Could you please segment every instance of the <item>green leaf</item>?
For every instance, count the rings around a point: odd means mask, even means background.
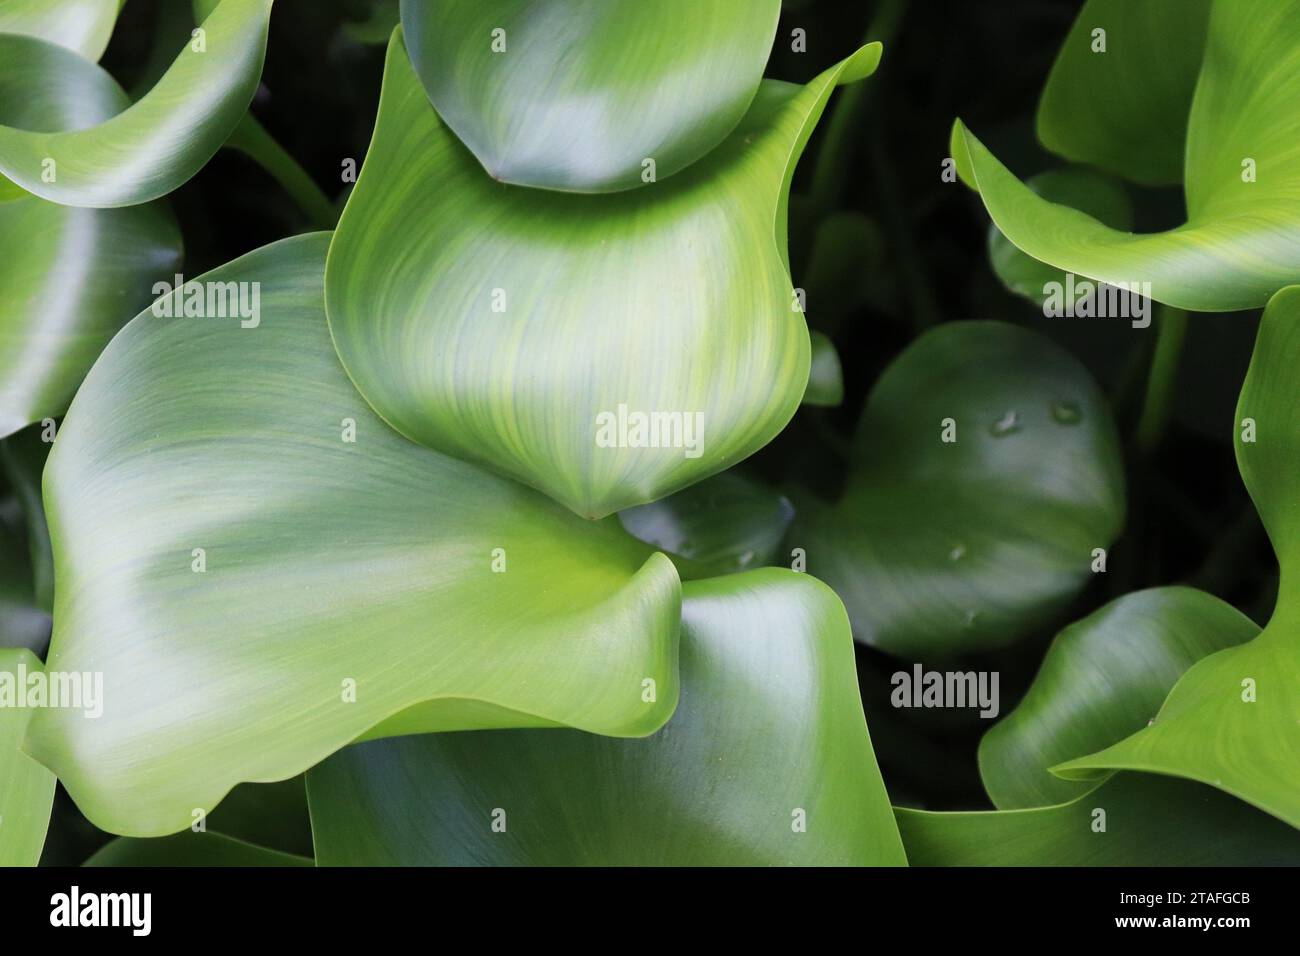
[[[619,521],[632,534],[670,556],[684,580],[718,576],[772,564],[795,513],[787,498],[762,483],[731,470],[696,484],[665,499],[619,512]]]
[[[85,867],[314,867],[313,859],[252,845],[218,833],[184,831],[167,837],[148,839],[122,837],[109,842],[86,861]]]
[[[738,129],[706,159],[655,187],[612,196],[576,196],[507,186],[491,181],[428,105],[397,32],[390,45],[374,140],[331,247],[326,277],[330,327],[344,366],[372,406],[402,434],[451,455],[477,462],[546,492],[578,514],[595,518],[665,496],[747,457],[777,434],[797,409],[808,381],[810,345],[785,262],[785,201],[792,164],[836,84],[870,74],[879,59],[879,44],[870,45],[803,88],[767,81]]]
[[[62,415],[90,365],[119,327],[151,300],[151,282],[179,267],[182,243],[173,215],[164,204],[152,204],[120,210],[86,210],[57,205],[19,191],[16,198],[0,201],[0,438],[33,422]],[[7,65],[0,77],[0,122],[49,129],[76,129],[106,120],[127,107],[127,97],[105,71],[64,49],[29,37],[0,35],[0,60]]]
[[[44,428],[30,428],[0,442],[0,472],[8,481],[21,505],[25,525],[34,599],[37,606],[47,613],[52,611],[54,584],[53,558],[42,498],[41,477],[50,446],[42,437]]]
[[[339,753],[308,773],[308,791],[321,865],[464,864],[527,865],[888,865],[905,863],[862,713],[847,622],[836,595],[818,581],[785,569],[764,569],[684,586],[681,705],[667,727],[648,740],[621,741],[562,730],[441,734],[364,744]]]
[[[660,181],[702,158],[734,130],[755,96],[774,38],[781,6],[777,0],[528,0],[402,0],[401,18],[414,68],[440,116],[494,179],[518,185],[588,193],[626,190],[643,186],[643,161],[652,159]]]
[[[327,233],[276,242],[194,281],[201,283],[259,283],[257,319],[140,316],[121,331],[91,370],[64,422],[45,472],[45,497],[58,577],[50,667],[104,672],[105,713],[94,722],[43,711],[28,729],[27,751],[55,770],[86,816],[103,829],[131,836],[155,836],[189,827],[193,808],[211,810],[234,784],[290,778],[357,737],[483,727],[568,725],[621,736],[651,733],[669,717],[676,701],[680,589],[671,562],[625,534],[615,521],[586,523],[533,491],[401,439],[373,415],[339,368],[323,313],[323,278]],[[642,702],[641,682],[658,682],[658,702]]]
[[[1262,633],[1254,640],[1204,659],[1179,678],[1151,725],[1100,752],[1056,766],[1052,771],[1071,779],[1091,779],[1116,767],[1182,776],[1218,787],[1300,828],[1300,654],[1295,637],[1300,628],[1300,608],[1295,580],[1300,570],[1300,488],[1295,462],[1300,459],[1300,407],[1295,400],[1294,377],[1300,357],[1300,286],[1277,292],[1266,309],[1237,408],[1236,453],[1243,479],[1269,535],[1281,567],[1278,605]]]
[[[909,860],[913,866],[1178,866],[1259,865],[1294,866],[1300,858],[1300,833],[1231,797],[1195,783],[1150,775],[1122,773],[1069,803],[1041,808],[999,811],[935,812],[896,808],[895,812]],[[1096,832],[1099,810],[1104,812],[1105,832]]]
[[[18,700],[9,696],[21,694],[26,683],[26,675],[41,673],[44,669],[40,661],[27,649],[0,648],[0,867],[17,866],[35,866],[39,859],[48,826],[56,782],[55,775],[20,751],[19,746],[34,708],[18,705]]]
[[[124,0],[6,0],[0,7],[0,33],[33,36],[69,49],[88,61],[98,61],[108,44],[116,19]]]
[[[1079,210],[1114,228],[1127,230],[1132,228],[1133,210],[1123,182],[1085,167],[1066,167],[1043,173],[1028,180],[1026,184],[1031,190],[1049,201]],[[988,236],[989,258],[994,272],[1006,288],[1042,306],[1051,283],[1059,283],[1063,291],[1074,288],[1062,271],[1030,257],[1003,236],[995,225],[990,225]]]
[[[32,569],[21,537],[12,531],[6,523],[0,522],[0,648],[24,648],[37,653],[44,653],[50,636],[51,622],[49,614],[40,606],[34,586]]]
[[[787,543],[806,552],[808,570],[830,584],[845,601],[858,640],[909,660],[928,660],[1007,646],[1050,621],[1087,584],[1097,548],[1108,548],[1123,524],[1124,492],[1117,431],[1103,395],[1079,363],[1041,335],[1001,322],[963,322],[942,325],[920,337],[887,369],[870,394],[855,438],[856,461],[843,497],[832,508],[796,500],[796,520]]]
[[[1203,58],[1211,0],[1088,0],[1078,15],[1047,80],[1037,112],[1037,133],[1045,147],[1074,162],[1092,165],[1139,183],[1154,185],[1182,183],[1188,119]]]
[[[1300,21],[1291,5],[1265,0],[1236,0],[1212,6],[1207,52],[1187,126],[1185,183],[1188,223],[1165,233],[1134,234],[1110,228],[1084,213],[1043,200],[1018,180],[958,121],[953,133],[969,152],[970,172],[996,226],[1018,247],[1032,257],[1062,269],[1117,286],[1150,283],[1150,298],[1191,311],[1232,311],[1263,306],[1274,292],[1300,277],[1300,112],[1294,106],[1300,99]]]
[[[202,25],[203,50],[197,38],[185,47],[154,88],[140,100],[105,119],[93,108],[94,118],[71,125],[51,124],[35,119],[22,126],[0,125],[0,172],[24,190],[62,205],[103,208],[134,205],[165,195],[192,177],[222,145],[249,105],[260,78],[272,0],[225,0]],[[0,85],[0,110],[12,95],[11,88],[38,88],[67,114],[77,114],[88,87],[96,87],[96,104],[121,93],[106,72],[62,47],[19,35],[0,35],[0,57],[6,64],[6,81]]]
[[[1052,765],[1109,746],[1147,725],[1183,671],[1211,653],[1246,642],[1259,634],[1259,627],[1231,606],[1207,593],[1184,587],[1163,587],[1132,593],[1114,601],[1068,627],[1055,638],[1030,689],[1017,708],[990,729],[980,742],[979,759],[983,784],[998,809],[1016,809],[1064,803],[1095,787],[1095,782],[1067,781],[1047,772]]]
[[[837,407],[843,400],[844,388],[842,366],[837,352],[831,339],[823,333],[814,331],[810,333],[811,347],[811,362],[809,380],[802,402],[803,405],[818,407]]]
[[[208,830],[255,846],[310,858],[314,853],[304,777],[296,776],[289,779],[267,784],[241,784],[233,789],[206,820]]]

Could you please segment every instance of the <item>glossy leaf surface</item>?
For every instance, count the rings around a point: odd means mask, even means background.
[[[1109,228],[1086,214],[1036,196],[958,122],[954,137],[994,223],[1008,239],[1036,260],[1113,285],[1150,283],[1150,298],[1192,311],[1232,311],[1263,306],[1275,291],[1295,281],[1300,274],[1300,115],[1294,106],[1300,99],[1300,20],[1295,3],[1269,0],[1236,0],[1212,5],[1205,57],[1188,124],[1184,181],[1188,223],[1162,233],[1135,234]]]
[[[655,176],[662,181],[703,157],[735,128],[754,97],[772,46],[780,8],[779,0],[530,0],[402,0],[401,17],[415,70],[438,113],[494,179],[513,184],[579,192],[609,192],[643,187],[644,161],[653,160]]]
[[[70,126],[33,122],[22,126],[0,125],[0,172],[20,188],[57,204],[86,207],[114,207],[134,205],[163,196],[189,179],[217,151],[247,109],[260,78],[272,0],[224,0],[151,91],[140,100],[105,119],[101,116]],[[107,74],[67,49],[27,37],[0,34],[0,57],[6,64],[6,86],[11,82],[34,83],[63,110],[78,111],[88,85],[116,89]]]
[[[1043,336],[1014,326],[989,321],[945,324],[919,337],[884,373],[870,395],[855,439],[858,459],[843,498],[832,508],[796,500],[796,520],[787,544],[806,551],[808,571],[829,583],[846,602],[857,639],[904,658],[922,660],[1007,646],[1058,612],[1088,581],[1097,548],[1108,548],[1124,521],[1124,491],[1117,433],[1104,397],[1081,365]]]
[[[119,210],[90,210],[60,206],[19,191],[16,196],[0,202],[0,438],[35,422],[62,415],[90,365],[115,332],[150,300],[153,280],[171,276],[180,263],[181,241],[174,217],[165,206],[154,204]],[[25,36],[0,35],[0,59],[7,65],[0,79],[0,123],[53,130],[75,129],[105,121],[127,107],[127,97],[105,71],[62,48]]]
[[[710,156],[666,182],[617,196],[574,196],[508,186],[491,181],[429,105],[397,33],[390,45],[375,137],[332,244],[327,271],[327,303],[331,330],[344,365],[366,399],[399,433],[451,455],[477,462],[538,488],[583,516],[598,517],[664,496],[735,463],[767,443],[793,416],[808,383],[810,345],[785,262],[785,203],[792,166],[835,85],[874,71],[881,49],[874,43],[803,87],[765,82],[740,126]]]
[[[1300,866],[1300,832],[1221,792],[1189,781],[1144,774],[1123,773],[1067,804],[1029,809],[963,812],[931,812],[900,808],[895,811],[910,863],[915,866]]]
[[[99,60],[109,42],[118,13],[125,0],[6,0],[0,7],[0,33],[34,36],[69,49],[91,62]]]
[[[787,570],[765,569],[684,586],[681,705],[669,724],[649,740],[623,741],[560,730],[440,734],[369,743],[347,749],[309,773],[308,790],[321,865],[440,864],[557,865],[904,864],[903,856],[858,699],[847,620],[836,596],[820,582]]]
[[[258,319],[140,315],[106,349],[73,403],[46,468],[45,495],[58,579],[50,667],[104,672],[105,704],[101,719],[82,722],[56,710],[40,713],[29,729],[27,750],[56,771],[85,814],[101,828],[133,837],[161,835],[190,826],[192,809],[210,810],[237,782],[287,779],[359,736],[498,726],[565,724],[614,735],[649,734],[668,718],[676,700],[680,584],[670,562],[610,523],[585,523],[535,492],[401,439],[372,414],[338,365],[323,314],[323,273],[328,234],[277,242],[195,280],[208,283],[260,283]],[[657,680],[657,702],[641,700],[641,682]]]
[[[1211,0],[1088,0],[1078,15],[1047,80],[1037,112],[1037,133],[1045,147],[1074,162],[1092,165],[1139,183],[1158,185],[1182,183],[1188,119],[1204,53]]]
[[[1095,786],[1095,782],[1069,781],[1049,774],[1048,767],[1113,744],[1147,725],[1181,674],[1203,657],[1254,638],[1260,628],[1229,604],[1203,592],[1183,587],[1165,587],[1128,594],[1064,629],[1054,640],[1031,687],[1019,705],[987,732],[979,747],[980,775],[992,801],[1001,810],[1063,804]]]
[[[627,531],[670,556],[684,579],[718,576],[772,564],[777,557],[782,540],[795,514],[789,499],[760,482],[731,470],[692,486],[665,499],[620,512],[618,518]]]
[[[18,706],[32,701],[26,692],[29,675],[42,675],[44,669],[40,661],[26,649],[0,648],[0,866],[36,866],[44,843],[56,784],[55,775],[22,752],[20,746],[26,726],[35,710],[34,706]]]
[[[1098,753],[1074,759],[1053,769],[1066,777],[1089,779],[1114,767],[1178,775],[1214,785],[1300,828],[1300,661],[1300,601],[1296,584],[1300,569],[1300,490],[1295,462],[1300,459],[1300,408],[1295,401],[1294,372],[1300,360],[1300,286],[1279,291],[1267,307],[1237,408],[1236,449],[1243,480],[1259,513],[1282,568],[1278,602],[1272,617],[1258,638],[1202,660],[1179,679],[1150,726]]]

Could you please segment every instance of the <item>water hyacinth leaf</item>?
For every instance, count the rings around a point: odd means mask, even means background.
[[[915,866],[1289,866],[1300,864],[1300,832],[1232,797],[1194,782],[1144,774],[1121,773],[1069,803],[1031,809],[960,812],[934,812],[900,808],[894,809],[910,863]]]
[[[959,120],[954,130],[969,161],[969,173],[998,229],[1028,255],[1050,265],[1122,288],[1138,283],[1157,301],[1193,311],[1232,311],[1262,307],[1272,294],[1300,276],[1300,112],[1294,108],[1300,97],[1300,21],[1293,2],[1243,0],[1212,5],[1205,57],[1187,128],[1185,183],[1188,223],[1166,232],[1137,234],[1110,228],[1082,212],[1044,200],[1017,179]]]
[[[108,44],[116,19],[124,0],[6,0],[0,7],[0,33],[34,36],[69,49],[88,61],[98,61]]]
[[[942,325],[921,336],[886,370],[869,396],[855,439],[856,459],[844,496],[832,507],[799,500],[788,544],[806,552],[807,570],[830,584],[845,601],[858,640],[906,659],[923,661],[1007,646],[1051,619],[1085,584],[1122,526],[1125,500],[1118,436],[1105,398],[1080,363],[1041,335],[1003,322],[962,322]]]
[[[634,0],[401,0],[401,19],[414,68],[438,113],[494,179],[518,185],[588,193],[627,190],[671,176],[706,155],[734,129],[755,96],[774,39],[780,8],[779,0],[663,0],[650,4]]]
[[[37,123],[0,125],[0,173],[28,192],[59,204],[84,207],[118,207],[138,204],[167,194],[193,176],[221,146],[245,112],[260,79],[272,0],[223,0],[155,86],[145,97],[109,117],[67,127]],[[84,77],[88,70],[99,70],[102,85],[113,83],[104,72],[70,51],[42,41],[20,36],[0,36],[0,55],[9,67],[12,57],[21,55],[22,81],[46,86],[50,97],[61,99],[81,95],[81,86],[69,87],[66,76]]]
[[[1054,772],[1072,779],[1091,779],[1117,768],[1177,775],[1213,785],[1300,828],[1300,695],[1300,652],[1295,639],[1300,626],[1300,604],[1295,581],[1300,572],[1300,484],[1294,464],[1300,454],[1300,411],[1294,399],[1293,373],[1300,359],[1300,286],[1277,292],[1266,309],[1237,408],[1236,453],[1243,479],[1267,531],[1282,570],[1278,602],[1271,619],[1256,639],[1206,658],[1187,671],[1174,686],[1151,725],[1097,753],[1076,758],[1052,768]]]
[[[42,419],[62,415],[87,370],[112,335],[150,300],[153,279],[170,274],[180,264],[181,240],[174,218],[166,206],[154,203],[121,210],[88,210],[57,205],[22,192],[0,204],[0,439]],[[69,51],[32,37],[0,35],[0,60],[7,65],[0,78],[0,123],[52,130],[75,129],[105,121],[127,107],[127,97],[105,71]]]
[[[170,836],[148,839],[121,837],[111,841],[89,858],[84,865],[90,867],[309,867],[315,864],[311,858],[253,845],[220,833],[184,831]]]
[[[1123,230],[1131,229],[1133,218],[1132,205],[1122,181],[1085,167],[1071,166],[1046,172],[1030,179],[1026,184],[1031,190],[1051,202],[1071,207],[1087,214],[1108,226]],[[1061,307],[1073,306],[1074,300],[1066,301],[1064,294],[1077,288],[1062,271],[1035,259],[1023,252],[1003,236],[995,225],[990,225],[988,237],[989,259],[994,272],[1007,289],[1042,306],[1053,292],[1052,283],[1060,285]]]
[[[629,536],[614,522],[588,523],[522,486],[408,442],[376,418],[339,368],[323,313],[323,277],[328,233],[275,242],[193,281],[197,288],[257,289],[257,318],[160,317],[151,309],[126,326],[91,370],[61,428],[45,472],[45,499],[58,576],[50,668],[103,671],[104,713],[98,720],[79,720],[62,711],[42,711],[29,727],[26,750],[55,771],[87,817],[103,829],[129,836],[159,836],[190,826],[194,808],[211,811],[234,784],[288,779],[359,736],[489,727],[568,725],[599,733],[638,735],[657,730],[676,705],[680,584],[670,561]],[[644,680],[656,681],[656,699],[642,700]]]
[[[795,513],[788,499],[760,482],[731,470],[696,484],[666,498],[618,513],[620,522],[632,534],[670,556],[683,579],[697,579],[733,573],[772,564]]]
[[[1053,642],[1030,689],[1017,707],[984,735],[978,751],[982,783],[996,807],[1003,810],[1045,806],[1069,802],[1095,786],[1095,782],[1072,781],[1053,776],[1047,768],[1071,758],[1096,751],[1126,737],[1148,724],[1179,677],[1200,659],[1225,648],[1244,643],[1258,635],[1260,628],[1230,605],[1207,593],[1184,587],[1163,587],[1127,594],[1064,629]]]
[[[19,750],[26,727],[35,709],[27,697],[28,675],[40,674],[44,669],[40,661],[27,649],[0,648],[0,866],[35,866],[39,859],[49,822],[56,781],[55,775]]]
[[[815,579],[784,569],[765,569],[684,585],[681,704],[669,724],[649,740],[622,741],[562,730],[440,734],[375,742],[349,748],[308,772],[308,791],[320,865],[903,865],[904,858],[861,710],[847,620],[835,594]]]
[[[815,331],[810,333],[811,347],[811,361],[809,379],[802,404],[815,407],[837,407],[843,400],[844,387],[842,367],[839,356],[831,339],[823,333]]]
[[[655,187],[612,196],[579,196],[510,187],[490,180],[429,105],[405,52],[399,30],[390,44],[375,136],[330,248],[326,294],[330,325],[341,359],[359,390],[386,421],[411,439],[538,487],[582,516],[598,517],[659,498],[730,466],[772,439],[794,414],[808,384],[809,335],[784,262],[784,200],[792,163],[836,84],[870,74],[879,58],[879,44],[864,49],[804,87],[766,81],[738,129],[703,161]]]
[[[1207,0],[1088,0],[1078,15],[1047,80],[1037,112],[1037,135],[1045,147],[1073,162],[1095,166],[1138,183],[1168,186],[1182,183],[1188,119],[1204,53],[1211,2]]]

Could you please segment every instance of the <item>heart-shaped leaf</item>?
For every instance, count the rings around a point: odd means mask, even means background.
[[[677,697],[676,637],[680,615],[680,586],[671,562],[625,534],[615,520],[592,525],[515,483],[405,441],[373,415],[338,364],[324,320],[323,288],[327,233],[276,242],[200,278],[128,324],[95,363],[63,424],[45,472],[45,499],[56,563],[55,628],[49,658],[51,668],[104,673],[104,709],[99,720],[81,720],[64,711],[42,711],[28,728],[27,751],[55,770],[87,817],[102,829],[133,836],[158,836],[190,826],[195,810],[210,811],[236,782],[284,780],[360,736],[497,726],[572,725],[597,733],[649,734],[667,720]],[[240,302],[219,318],[210,307],[175,319],[154,313],[200,300],[206,290]],[[657,682],[657,700],[642,701],[642,682]]]
[[[308,790],[319,861],[323,865],[455,864],[554,865],[905,864],[861,710],[847,620],[836,596],[818,581],[785,569],[764,569],[684,586],[681,705],[667,727],[647,740],[621,741],[563,730],[439,734],[362,744],[339,753],[308,773]]]
[[[1263,306],[1273,293],[1300,277],[1300,109],[1300,71],[1294,68],[1300,53],[1300,20],[1294,3],[1270,0],[1237,0],[1212,6],[1205,57],[1188,122],[1185,183],[1188,223],[1165,233],[1135,234],[1109,228],[1086,214],[1042,199],[1017,179],[958,121],[953,134],[960,165],[966,168],[1000,232],[1033,258],[1120,288],[1133,287],[1159,301],[1192,311],[1231,311]],[[1181,15],[1174,13],[1167,28],[1181,34]],[[1181,4],[1163,4],[1166,14]]]
[[[1053,771],[1073,779],[1090,779],[1115,768],[1172,774],[1214,785],[1300,828],[1300,672],[1300,608],[1295,581],[1300,571],[1300,479],[1295,464],[1300,458],[1300,408],[1295,401],[1294,374],[1300,358],[1300,286],[1277,292],[1266,309],[1237,409],[1236,452],[1242,475],[1282,566],[1278,602],[1272,618],[1257,639],[1208,657],[1189,669],[1175,685],[1151,725],[1107,749],[1054,767]]]
[[[896,807],[895,813],[910,863],[915,866],[1294,866],[1300,858],[1300,832],[1225,794],[1195,783],[1145,774],[1121,773],[1071,802],[1062,805],[1016,810],[960,812],[930,812]]]
[[[696,484],[665,499],[620,512],[619,519],[628,532],[670,555],[683,579],[697,579],[733,573],[772,564],[795,513],[788,499],[761,483],[731,470]]]
[[[1204,53],[1211,1],[1205,0],[1088,0],[1078,15],[1047,80],[1037,112],[1037,133],[1045,147],[1074,162],[1092,165],[1140,183],[1156,185],[1182,183],[1189,112]]]
[[[153,204],[118,210],[89,210],[60,206],[19,191],[16,197],[0,203],[0,438],[44,418],[62,415],[87,370],[114,333],[150,300],[152,281],[173,274],[180,261],[181,241],[175,220],[165,205]],[[7,66],[0,76],[0,123],[54,130],[76,129],[108,119],[127,107],[127,97],[106,72],[66,50],[29,37],[0,35],[0,58]]]
[[[766,81],[739,127],[705,159],[665,183],[615,196],[578,196],[512,187],[492,182],[431,108],[406,55],[399,30],[390,45],[374,140],[331,247],[326,273],[330,327],[343,362],[361,392],[385,420],[412,439],[536,486],[583,516],[598,517],[664,496],[735,463],[772,439],[796,411],[808,381],[810,341],[785,263],[785,202],[792,165],[835,85],[871,73],[881,50],[874,43],[804,87]]]
[[[1181,674],[1203,657],[1254,638],[1260,628],[1229,604],[1203,592],[1184,587],[1165,587],[1128,594],[1064,629],[1054,640],[1031,687],[1021,703],[982,738],[979,750],[980,776],[993,803],[1003,810],[1062,804],[1095,787],[1095,782],[1066,781],[1047,772],[1050,766],[1113,744],[1148,724]]]
[[[687,167],[716,147],[737,125],[754,98],[771,48],[781,8],[777,0],[470,0],[402,0],[401,17],[413,65],[437,112],[494,179],[513,184],[579,192],[610,192],[641,187],[648,168],[661,180]]]
[[[962,322],[942,325],[918,338],[886,371],[870,393],[855,441],[857,459],[844,496],[832,508],[797,499],[795,523],[787,543],[806,552],[807,569],[830,584],[845,601],[857,639],[904,658],[923,660],[1007,646],[1048,621],[1087,583],[1100,550],[1108,548],[1123,524],[1124,491],[1117,433],[1104,397],[1079,362],[1041,335],[1001,322]]]
[[[34,866],[38,862],[45,840],[56,783],[55,775],[19,750],[27,724],[35,710],[27,694],[28,676],[43,674],[43,665],[29,650],[0,648],[0,866]]]
[[[104,119],[96,106],[82,123],[52,125],[37,119],[22,126],[0,125],[0,171],[20,188],[58,204],[88,207],[115,207],[139,204],[169,193],[199,170],[221,146],[245,112],[260,79],[272,0],[223,0],[155,86],[143,99]],[[0,58],[6,65],[6,78],[0,85],[0,108],[11,95],[12,84],[42,89],[42,96],[57,102],[65,112],[76,113],[91,87],[97,105],[117,90],[108,74],[65,48],[27,36],[0,34]]]
[[[34,36],[70,49],[86,60],[97,61],[101,57],[109,42],[118,13],[125,0],[6,0],[0,7],[0,33],[19,34]]]

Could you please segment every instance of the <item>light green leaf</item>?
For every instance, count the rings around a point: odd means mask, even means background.
[[[969,154],[970,172],[995,224],[1013,243],[1036,260],[1116,286],[1150,283],[1150,298],[1191,311],[1230,311],[1261,307],[1274,292],[1300,277],[1300,109],[1300,19],[1293,4],[1264,0],[1237,0],[1212,6],[1206,55],[1187,127],[1185,185],[1188,222],[1162,234],[1134,234],[1106,227],[1085,213],[1043,200],[1020,182],[958,121],[954,131]]]
[[[41,673],[44,669],[40,661],[27,649],[0,648],[0,866],[35,866],[39,859],[48,826],[56,781],[55,776],[18,749],[25,730],[34,708],[17,705],[25,689],[27,675]]]
[[[93,361],[119,327],[150,301],[153,279],[171,275],[180,263],[181,239],[171,210],[159,203],[119,210],[86,210],[57,205],[19,191],[16,197],[0,203],[0,438],[34,422],[61,415]],[[7,66],[0,74],[0,123],[51,130],[80,128],[106,120],[127,107],[127,97],[105,71],[62,48],[29,37],[0,35],[0,58]]]
[[[407,437],[536,486],[580,515],[598,517],[665,496],[747,457],[777,434],[797,409],[808,381],[810,345],[785,262],[785,201],[792,164],[836,84],[870,74],[879,59],[879,44],[870,45],[803,88],[768,81],[738,129],[706,159],[655,187],[613,196],[575,196],[507,186],[491,181],[430,107],[406,56],[399,31],[390,45],[374,140],[331,247],[327,272],[327,304],[334,341],[350,376],[380,415]]]
[[[1043,173],[1028,180],[1026,185],[1035,193],[1052,202],[1079,210],[1114,228],[1130,230],[1133,219],[1133,209],[1123,182],[1086,167],[1065,167]],[[994,272],[1006,288],[1042,306],[1049,293],[1050,283],[1059,283],[1062,290],[1062,305],[1072,305],[1074,300],[1065,299],[1066,291],[1075,287],[1062,271],[1030,257],[1003,236],[995,225],[990,225],[988,236],[989,258]]]
[[[1211,0],[1088,0],[1081,10],[1053,66],[1038,106],[1037,136],[1048,149],[1072,161],[1092,165],[1140,183],[1157,185],[1182,183],[1188,118],[1203,57]]]
[[[681,705],[667,727],[648,740],[620,741],[564,730],[440,734],[363,744],[339,753],[308,773],[308,791],[321,865],[451,864],[456,865],[903,865],[905,861],[862,714],[847,621],[837,597],[820,582],[786,569],[764,569],[684,586]]]
[[[831,407],[838,406],[843,400],[844,388],[842,366],[837,352],[831,339],[823,333],[814,331],[810,333],[811,345],[811,363],[809,379],[802,404],[810,406]]]
[[[699,160],[735,129],[755,95],[773,42],[780,10],[779,0],[450,0],[402,0],[401,19],[413,63],[425,90],[443,120],[475,155],[492,178],[512,184],[588,193],[633,189],[643,185],[646,159],[654,162],[654,174],[661,181]]]
[[[109,842],[85,862],[86,867],[314,867],[313,859],[252,845],[219,833],[184,831],[167,837],[148,839],[122,837]]]
[[[855,441],[857,458],[844,496],[832,508],[796,499],[796,519],[787,543],[806,552],[807,569],[831,585],[845,602],[858,640],[907,659],[924,661],[1007,646],[1052,620],[1091,578],[1095,550],[1108,548],[1123,524],[1124,492],[1118,437],[1106,400],[1080,363],[1041,335],[1006,323],[962,322],[942,325],[918,338],[886,371],[870,393]]]
[[[193,808],[211,810],[235,783],[290,778],[359,736],[485,727],[569,725],[620,736],[651,733],[668,718],[676,702],[680,590],[671,562],[625,534],[616,522],[586,523],[529,489],[403,440],[372,414],[339,367],[323,316],[323,275],[327,233],[276,242],[194,281],[259,291],[257,318],[164,318],[147,311],[123,329],[91,370],[64,422],[45,472],[45,497],[58,579],[50,667],[104,672],[104,715],[93,722],[46,710],[29,727],[27,751],[55,770],[87,817],[106,831],[153,837],[189,827]],[[641,682],[650,677],[659,685],[656,703],[641,701]]]
[[[1300,833],[1232,797],[1192,782],[1142,774],[1121,773],[1069,803],[1032,809],[961,812],[934,812],[894,808],[909,860],[913,866],[1294,866],[1300,863]],[[1105,832],[1094,829],[1104,822]]]
[[[124,0],[5,0],[0,6],[0,33],[33,36],[69,49],[88,61],[98,61],[108,44],[116,19]]]
[[[1094,788],[1095,782],[1066,781],[1050,774],[1048,768],[1065,760],[1103,748],[1146,726],[1182,673],[1208,654],[1251,640],[1260,628],[1230,605],[1206,593],[1185,587],[1164,587],[1132,593],[1114,601],[1068,627],[1055,638],[1030,689],[1017,708],[990,729],[980,742],[979,759],[982,781],[996,807],[1006,810],[1065,803]]]
[[[684,580],[712,577],[772,564],[793,517],[793,507],[783,495],[757,481],[730,470],[696,484],[665,499],[619,512],[619,520],[629,532],[670,556]]]
[[[1300,459],[1300,407],[1295,400],[1294,377],[1300,358],[1300,286],[1277,292],[1266,309],[1237,409],[1235,439],[1238,464],[1282,567],[1278,604],[1263,632],[1249,643],[1209,656],[1187,671],[1175,685],[1151,725],[1107,749],[1054,767],[1052,771],[1071,779],[1090,779],[1115,767],[1177,775],[1216,786],[1300,828],[1300,672],[1298,576],[1300,567],[1300,487],[1295,462]]]
[[[28,192],[65,206],[114,207],[134,205],[165,195],[194,175],[224,142],[246,110],[260,79],[272,0],[224,0],[151,91],[139,101],[104,119],[96,108],[90,122],[53,125],[35,120],[23,126],[0,125],[0,172]],[[44,85],[43,93],[69,112],[82,108],[70,98],[82,95],[90,71],[100,71],[99,87],[120,93],[106,73],[62,47],[18,35],[0,35],[0,57],[6,64],[4,84]]]

